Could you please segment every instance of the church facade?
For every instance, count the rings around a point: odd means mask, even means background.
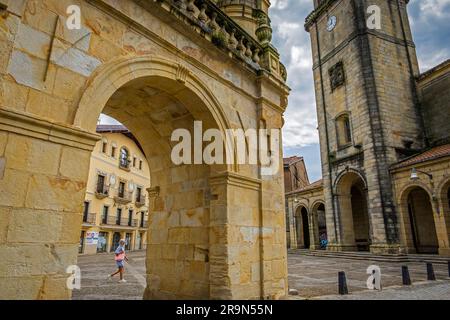
[[[305,247],[305,229],[312,235],[318,230],[312,221],[317,218],[311,206],[302,203],[302,198],[310,199],[312,189],[321,196],[314,200],[325,205],[327,250],[342,251],[368,251],[381,254],[426,253],[450,255],[449,237],[450,231],[450,61],[445,62],[424,73],[420,73],[407,12],[408,1],[400,0],[390,1],[314,0],[315,9],[306,19],[305,28],[310,33],[313,57],[313,69],[321,151],[323,180],[311,189],[300,189],[287,194],[291,235],[291,247]],[[371,28],[367,21],[373,13],[369,7],[374,5],[380,10],[380,29]],[[295,229],[295,217],[302,215],[303,208],[308,219],[300,219],[310,227]],[[310,236],[311,242],[317,243],[317,238]]]

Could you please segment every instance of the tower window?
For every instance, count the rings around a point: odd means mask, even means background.
[[[340,147],[345,147],[352,143],[352,134],[350,118],[349,114],[345,114],[340,116],[336,119],[336,121],[337,139],[339,148]]]

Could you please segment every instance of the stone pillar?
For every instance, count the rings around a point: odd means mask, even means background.
[[[311,210],[310,217],[311,222],[310,223],[310,250],[316,250],[320,249],[319,229],[318,224],[318,216],[317,209],[312,208]]]
[[[352,211],[351,198],[351,193],[344,194],[335,194],[337,214],[339,218],[337,225],[340,236],[337,244],[333,245],[333,249],[336,251],[356,251],[357,249],[355,242]]]
[[[450,256],[450,231],[449,233],[450,217],[448,199],[442,197],[434,203],[433,207],[434,215],[433,213],[436,230],[436,234],[438,239],[439,247],[439,255],[446,256]]]
[[[292,249],[296,249],[298,248],[297,241],[297,233],[295,220],[294,203],[293,199],[289,199],[289,218],[290,238],[290,248]]]
[[[259,128],[272,129],[276,129],[280,130],[280,140],[276,150],[271,150],[272,155],[278,154],[278,170],[270,175],[261,175],[261,219],[262,235],[261,239],[262,243],[262,260],[264,264],[262,279],[264,282],[262,296],[264,298],[279,298],[287,295],[288,288],[287,275],[287,261],[286,238],[284,234],[286,229],[285,225],[286,221],[284,211],[284,191],[283,168],[281,130],[283,123],[282,113],[284,110],[284,98],[280,97],[281,103],[281,107],[262,102],[259,106]],[[262,92],[266,89],[263,84]]]
[[[0,269],[0,299],[67,299],[71,297],[71,292],[66,286],[66,281],[69,275],[66,271],[67,266],[76,265],[82,220],[82,205],[84,199],[90,161],[90,154],[99,136],[79,130],[2,109],[0,113],[0,158],[4,165],[0,173],[0,251],[2,258]]]

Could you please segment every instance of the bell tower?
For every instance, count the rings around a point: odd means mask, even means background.
[[[408,0],[314,0],[314,11],[306,18],[305,27],[311,37],[316,98],[327,216],[330,250],[369,250],[376,253],[400,253],[398,211],[394,204],[393,186],[389,170],[391,165],[423,148],[426,144],[423,125],[423,120],[417,95],[415,78],[419,73],[418,65],[407,13]]]

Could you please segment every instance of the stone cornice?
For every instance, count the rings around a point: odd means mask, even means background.
[[[306,31],[309,32],[311,26],[317,22],[317,21],[322,15],[324,13],[338,0],[324,0],[321,4],[306,17],[304,26]],[[408,4],[410,0],[405,0],[405,3]]]
[[[319,18],[320,18],[322,14],[328,10],[337,0],[324,0],[321,4],[306,17],[305,22],[305,29],[308,33],[310,28]]]
[[[238,187],[248,189],[257,190],[261,190],[261,180],[259,179],[252,178],[235,173],[229,172],[224,172],[226,173],[219,174],[210,178],[209,181],[210,185],[214,186],[215,185],[220,185],[224,184]]]
[[[345,39],[340,43],[332,50],[322,57],[321,61],[322,65],[324,64],[338,53],[345,48],[348,44],[359,36],[366,35],[371,35],[383,40],[390,42],[395,44],[404,45],[404,40],[391,36],[385,34],[381,32],[374,30],[368,30],[364,32],[353,32]],[[406,42],[410,48],[415,48],[415,44],[411,41]],[[313,63],[313,70],[319,67],[319,63]]]
[[[62,124],[51,122],[43,118],[40,118],[35,115],[24,113],[9,109],[2,108],[0,111],[0,130],[2,130],[43,140],[52,142],[85,150],[92,151],[97,141],[101,139],[101,135],[95,134]]]

